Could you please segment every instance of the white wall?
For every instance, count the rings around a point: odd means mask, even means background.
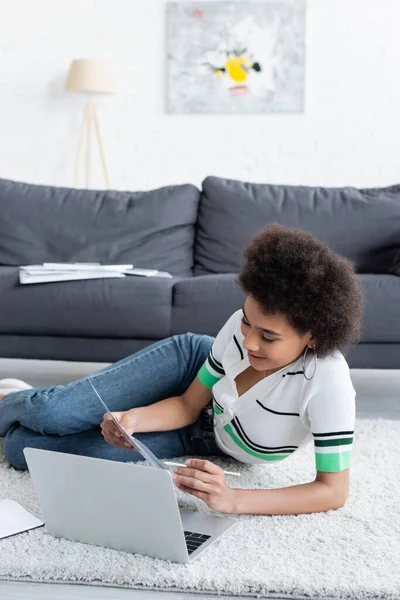
[[[100,98],[98,106],[111,177],[111,187],[115,189],[145,189],[173,183],[191,182],[198,185],[209,174],[262,182],[320,185],[351,185],[364,186],[385,185],[400,181],[400,38],[398,27],[400,16],[400,0],[308,0],[306,42],[306,70],[305,113],[297,115],[197,116],[169,116],[164,112],[165,80],[165,0],[0,0],[0,177],[56,185],[72,185],[75,157],[85,96],[65,92],[63,88],[71,58],[111,58],[117,65],[118,95]],[[91,187],[103,187],[97,155]]]

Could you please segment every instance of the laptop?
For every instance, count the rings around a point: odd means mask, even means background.
[[[187,563],[195,559],[226,532],[234,523],[236,519],[192,511],[179,508],[171,474],[168,470],[45,450],[25,448],[24,453],[48,533],[55,537],[62,538],[131,553],[137,553],[176,562]]]

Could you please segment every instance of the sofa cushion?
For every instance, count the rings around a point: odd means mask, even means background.
[[[195,186],[189,185],[170,186],[147,192],[97,191],[37,185],[11,181],[2,179],[0,183],[0,265],[21,265],[48,262],[99,262],[107,264],[132,263],[137,267],[152,268],[168,271],[175,275],[188,276],[192,275],[194,234],[200,192]]]
[[[172,334],[180,334],[188,331],[215,336],[232,313],[242,306],[246,297],[236,280],[237,274],[224,274],[220,275],[208,275],[179,280],[174,284],[171,329]]]
[[[361,339],[361,343],[400,343],[400,277],[382,274],[378,275],[372,274],[362,274],[358,275],[363,291],[365,302],[365,307]]]
[[[84,365],[81,370],[76,362],[98,362],[111,363],[135,353],[158,340],[122,338],[99,338],[23,335],[0,334],[0,357],[5,358],[62,361],[71,361],[75,362],[73,371],[76,378],[81,371],[81,377],[87,373]],[[44,385],[43,372],[34,369],[29,375],[28,380],[33,387]],[[48,385],[54,384],[50,369],[47,376]],[[61,370],[57,376],[58,383],[62,383]],[[67,372],[63,378],[66,383],[70,380]]]
[[[378,274],[385,273],[400,276],[400,244],[399,246],[390,248],[384,248],[374,253],[369,261],[369,269],[371,273]]]
[[[160,278],[130,277],[22,285],[19,282],[17,267],[0,267],[0,334],[101,338],[159,339],[170,335],[172,293],[174,278]]]
[[[243,253],[251,237],[271,222],[275,222],[307,231],[325,243],[335,251],[354,261],[358,273],[369,273],[376,253],[385,248],[400,247],[400,185],[383,188],[359,189],[349,187],[335,188],[257,184],[208,176],[203,183],[203,189],[200,201],[195,244],[195,274],[239,272],[244,260]]]
[[[246,296],[236,282],[237,274],[225,274],[221,275],[210,275],[179,280],[174,283],[171,334],[179,334],[188,331],[196,332],[215,336],[233,312],[242,307]],[[365,311],[363,317],[361,338],[360,343],[389,343],[400,344],[400,278],[389,275],[377,275],[363,274],[358,276],[362,288],[365,301]]]

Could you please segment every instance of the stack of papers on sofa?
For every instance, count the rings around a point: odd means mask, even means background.
[[[107,278],[122,278],[130,275],[146,277],[172,277],[170,273],[153,269],[146,269],[134,268],[134,264],[114,265],[102,265],[99,263],[44,263],[41,265],[28,265],[19,267],[19,280],[21,284],[26,284],[67,281]]]

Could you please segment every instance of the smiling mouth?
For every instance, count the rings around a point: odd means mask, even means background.
[[[248,356],[249,355],[254,358],[257,358],[260,359],[265,357],[255,355],[251,353],[248,352]]]

